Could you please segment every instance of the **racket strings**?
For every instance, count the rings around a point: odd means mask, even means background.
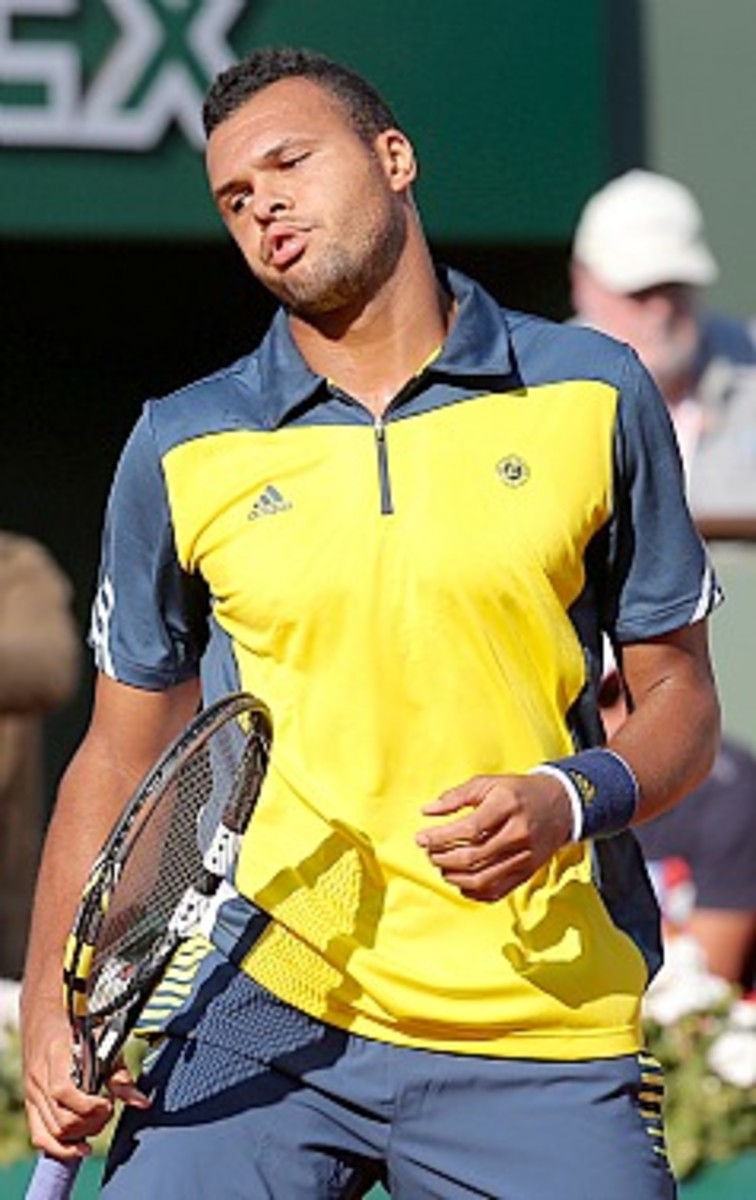
[[[164,774],[159,788],[147,799],[124,840],[117,883],[103,913],[87,982],[89,1018],[103,1017],[127,1004],[131,996],[142,993],[150,980],[158,975],[178,944],[203,915],[202,898],[214,891],[220,880],[209,873],[202,858],[228,809],[239,808],[241,795],[251,808],[266,761],[254,737],[244,748],[245,737],[238,723],[232,720],[216,728],[203,744],[183,756],[173,770]],[[183,908],[180,927],[176,925],[175,914]]]

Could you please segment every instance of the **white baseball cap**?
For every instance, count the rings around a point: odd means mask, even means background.
[[[587,267],[603,285],[614,291],[627,294],[665,283],[682,283],[700,286],[711,284],[719,276],[718,267],[704,237],[703,218],[699,205],[689,190],[674,179],[640,169],[634,169],[613,180],[588,200],[578,221],[573,242],[573,258]]]

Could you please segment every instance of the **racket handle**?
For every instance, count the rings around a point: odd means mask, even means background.
[[[62,1161],[44,1153],[39,1155],[25,1195],[25,1200],[68,1200],[74,1187],[77,1175],[83,1159],[77,1158],[66,1161]]]

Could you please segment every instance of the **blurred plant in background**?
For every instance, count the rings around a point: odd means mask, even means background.
[[[29,1143],[26,1128],[23,1097],[20,1039],[18,1033],[18,1003],[20,987],[16,982],[0,980],[0,1166],[29,1154]]]
[[[684,1179],[706,1164],[724,1161],[756,1147],[756,998],[744,998],[728,983],[706,972],[699,946],[688,937],[676,937],[666,947],[666,963],[650,987],[644,1003],[644,1021],[647,1049],[661,1062],[666,1078],[665,1119],[670,1160],[678,1178]]]

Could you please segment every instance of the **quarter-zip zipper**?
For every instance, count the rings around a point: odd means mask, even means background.
[[[378,474],[380,497],[380,510],[382,515],[390,515],[394,512],[386,440],[386,432],[384,418],[378,414],[374,419],[374,433],[376,445]]]
[[[421,381],[426,372],[425,368],[420,372],[411,378],[392,399],[381,414],[375,414],[373,418],[374,433],[376,448],[380,498],[380,511],[382,515],[391,515],[395,512],[391,484],[391,478],[386,437],[386,427],[388,418],[419,389]]]

